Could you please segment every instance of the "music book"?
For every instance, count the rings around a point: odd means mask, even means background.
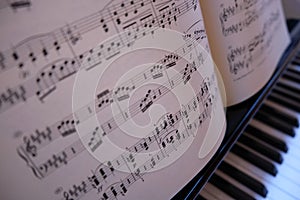
[[[1,45],[0,54],[0,122],[1,130],[0,173],[1,179],[0,198],[8,200],[23,199],[37,200],[114,199],[170,199],[184,187],[210,160],[222,142],[226,128],[225,107],[240,103],[253,95],[263,87],[271,77],[282,54],[290,41],[280,0],[199,0],[90,0],[41,1],[31,0],[13,0],[0,2]]]

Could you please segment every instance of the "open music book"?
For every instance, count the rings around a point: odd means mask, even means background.
[[[1,32],[0,41],[0,92],[1,158],[0,173],[1,179],[0,198],[9,200],[24,199],[169,199],[182,189],[210,160],[222,142],[226,128],[224,107],[236,104],[248,98],[261,89],[271,76],[281,55],[290,42],[280,0],[199,0],[113,0],[57,1],[14,0],[0,2],[0,15]]]

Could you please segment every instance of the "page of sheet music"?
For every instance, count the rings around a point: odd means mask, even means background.
[[[270,78],[280,58],[290,41],[280,0],[224,0],[226,1],[216,0],[210,1],[200,0],[201,8],[205,19],[205,25],[213,58],[221,72],[223,78],[227,96],[227,104],[232,105],[240,102],[250,97],[262,88]]]
[[[207,39],[198,2],[193,0],[113,0],[64,0],[12,0],[1,1],[0,12],[1,35],[0,40],[0,124],[1,128],[0,149],[1,164],[0,169],[0,198],[8,200],[23,199],[37,200],[44,199],[169,199],[174,195],[196,174],[201,170],[213,155],[222,141],[226,126],[222,101],[219,91],[213,63],[210,57]]]

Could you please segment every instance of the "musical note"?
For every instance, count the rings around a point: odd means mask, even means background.
[[[114,94],[117,98],[118,101],[122,101],[127,99],[131,96],[129,96],[129,92],[133,91],[135,88],[134,84],[133,86],[127,86],[117,87],[117,88],[114,92]]]
[[[197,69],[195,65],[187,64],[186,65],[184,69],[183,75],[182,78],[185,85],[191,78],[192,73],[196,71]]]
[[[154,90],[153,92],[150,88],[150,90],[148,90],[146,94],[144,100],[143,98],[140,104],[140,108],[142,112],[144,112],[154,103],[152,102],[156,99],[156,95]]]
[[[90,139],[89,143],[88,141],[88,146],[89,146],[92,152],[94,152],[103,142],[101,138],[106,134],[104,133],[101,134],[100,131],[99,127],[95,127],[97,128],[93,131],[92,136]]]
[[[163,76],[163,66],[161,65],[154,65],[150,70],[150,71],[152,75],[153,79],[155,79],[159,78]]]

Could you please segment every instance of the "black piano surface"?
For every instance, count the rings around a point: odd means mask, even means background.
[[[288,26],[291,36],[292,41],[291,43],[280,60],[278,66],[269,82],[255,95],[249,99],[237,105],[227,108],[226,112],[227,124],[227,128],[223,142],[216,153],[207,165],[180,191],[172,199],[199,199],[204,198],[199,195],[199,191],[204,187],[208,180],[220,183],[225,180],[214,174],[215,171],[222,161],[220,168],[231,169],[227,162],[222,162],[225,156],[234,145],[238,139],[241,140],[246,136],[240,137],[250,121],[258,111],[266,99],[270,94],[276,83],[286,69],[290,64],[297,54],[300,62],[300,23],[296,20],[288,20]],[[234,148],[237,152],[244,150],[243,148],[234,146]],[[246,198],[246,196],[235,191],[239,197]],[[264,193],[265,188],[261,188],[261,192]],[[264,105],[264,109],[268,109],[267,106]],[[264,116],[259,115],[257,116],[263,118]],[[274,171],[269,173],[275,173]]]

